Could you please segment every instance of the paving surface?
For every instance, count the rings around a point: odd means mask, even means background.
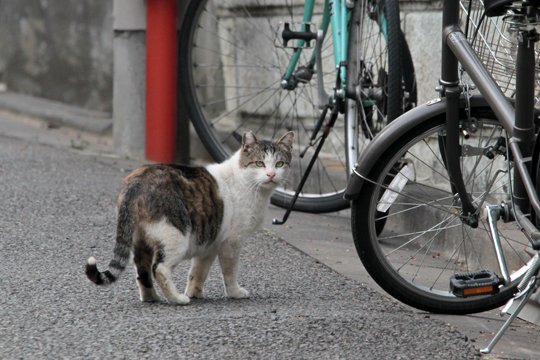
[[[350,227],[350,212],[346,210],[338,213],[317,215],[300,213],[293,213],[285,226],[274,226],[269,229],[292,245],[349,278],[358,281],[372,289],[379,291],[382,296],[389,297],[372,279],[362,265],[355,250]],[[512,324],[490,355],[483,356],[484,359],[540,359],[540,327],[517,318]],[[431,314],[407,307],[419,316],[427,316],[444,322],[457,329],[473,343],[475,347],[479,349],[485,347],[503,324],[506,318],[499,315],[499,310],[494,310],[478,314],[463,316],[455,316]],[[268,216],[268,224],[273,217],[281,218],[284,210],[271,206]]]
[[[454,321],[413,310],[381,294],[365,275],[354,251],[346,213],[328,216],[294,214],[286,228],[271,227],[248,240],[242,257],[240,283],[251,291],[252,297],[246,300],[231,300],[224,298],[217,268],[210,274],[206,290],[207,298],[182,307],[159,304],[140,304],[131,268],[113,287],[102,289],[92,284],[84,277],[83,266],[88,256],[94,255],[102,265],[111,255],[114,232],[114,204],[121,178],[140,163],[94,154],[108,149],[107,142],[93,141],[79,134],[44,128],[30,120],[24,124],[0,114],[0,163],[0,293],[0,359],[81,358],[146,358],[175,359],[186,358],[249,359],[469,359],[478,357],[479,333],[470,331],[461,321]],[[514,332],[524,331],[531,344],[525,343],[516,355],[505,347],[488,358],[534,358],[534,342],[538,343],[538,328],[521,323]],[[178,269],[176,276],[180,288],[184,287],[188,263]],[[475,323],[495,322],[479,316],[472,318]],[[271,207],[268,219],[282,212]]]

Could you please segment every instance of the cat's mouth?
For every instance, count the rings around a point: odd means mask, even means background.
[[[279,185],[278,182],[272,179],[270,179],[261,183],[263,184],[261,185]]]

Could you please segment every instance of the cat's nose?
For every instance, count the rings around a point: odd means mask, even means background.
[[[275,177],[276,173],[274,170],[268,170],[266,173],[269,178],[272,179]]]

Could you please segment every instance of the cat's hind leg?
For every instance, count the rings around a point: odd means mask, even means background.
[[[239,240],[227,240],[222,245],[218,253],[218,255],[222,272],[226,296],[237,299],[248,298],[250,293],[245,289],[239,286],[237,281],[238,265],[241,245]]]
[[[189,245],[189,241],[188,237],[180,232],[177,228],[172,225],[164,218],[162,220],[149,224],[145,226],[146,234],[156,242],[158,250],[154,253],[154,259],[152,268],[154,277],[163,294],[170,304],[184,305],[190,303],[190,298],[186,295],[178,292],[172,278],[172,271],[181,260],[185,258]]]
[[[192,258],[191,262],[191,266],[188,277],[188,282],[185,291],[185,295],[191,298],[203,298],[203,288],[212,264],[215,260],[216,254],[212,254],[204,257],[196,257]]]
[[[136,279],[141,301],[144,302],[154,302],[161,301],[160,297],[157,294],[153,285],[152,266],[154,255],[154,251],[150,244],[148,244],[145,238],[138,237],[134,247],[134,261],[136,269]]]
[[[171,269],[162,263],[156,265],[158,266],[154,266],[154,275],[159,286],[163,294],[171,304],[184,305],[188,304],[190,302],[190,298],[187,295],[178,293],[171,276]]]

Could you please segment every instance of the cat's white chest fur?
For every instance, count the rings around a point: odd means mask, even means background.
[[[253,180],[247,175],[242,176],[238,168],[238,153],[224,163],[207,166],[208,170],[216,180],[218,184],[220,195],[224,203],[224,210],[222,223],[217,240],[220,242],[226,239],[237,238],[241,238],[251,233],[260,227],[265,216],[269,200],[272,190],[253,186]]]

